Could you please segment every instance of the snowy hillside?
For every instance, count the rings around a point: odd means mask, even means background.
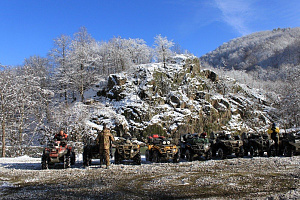
[[[200,58],[202,63],[218,68],[222,67],[222,68],[251,71],[261,79],[270,79],[275,80],[279,78],[285,78],[288,73],[289,68],[299,67],[300,63],[300,54],[299,50],[300,44],[300,27],[295,28],[275,29],[272,31],[264,31],[255,33],[242,37],[234,39],[222,45],[215,50],[206,54]]]
[[[124,131],[128,131],[132,134],[140,139],[152,134],[167,134],[176,138],[185,133],[190,132],[192,133],[205,131],[208,132],[220,130],[224,130],[235,133],[240,133],[244,131],[265,131],[270,122],[268,114],[269,105],[262,91],[257,90],[238,83],[234,80],[230,78],[220,78],[215,72],[200,68],[199,60],[196,57],[187,55],[178,55],[169,60],[165,68],[162,63],[147,64],[135,66],[122,73],[110,75],[107,80],[104,80],[85,93],[87,107],[90,112],[91,118],[86,122],[89,127],[101,129],[104,122],[109,124],[115,131],[117,136],[123,135]]]

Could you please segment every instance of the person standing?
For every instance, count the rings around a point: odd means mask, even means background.
[[[115,141],[113,136],[111,133],[109,128],[108,128],[105,123],[103,126],[103,130],[100,132],[98,132],[98,135],[96,140],[99,145],[100,163],[100,167],[101,167],[103,159],[105,159],[106,164],[106,168],[108,169],[110,164],[110,148],[111,142],[113,142]]]
[[[273,123],[271,127],[271,128],[268,129],[268,133],[270,136],[273,141],[274,139],[275,145],[276,155],[280,154],[279,153],[279,131],[280,133],[278,126],[277,128],[275,123]]]

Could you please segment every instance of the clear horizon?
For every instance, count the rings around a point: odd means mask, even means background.
[[[109,1],[93,0],[82,1],[78,0],[46,0],[42,1],[34,0],[2,0],[0,4],[0,65],[22,65],[25,58],[36,55],[46,57],[53,46],[53,40],[63,34],[73,36],[82,26],[86,27],[88,32],[98,41],[107,41],[114,37],[145,39],[148,46],[152,46],[156,35],[161,34],[197,56],[201,56],[215,49],[224,43],[236,38],[259,31],[272,30],[276,28],[300,27],[300,2],[296,0],[285,1],[281,0],[189,0],[155,0],[151,1],[141,0],[124,1],[118,0]]]

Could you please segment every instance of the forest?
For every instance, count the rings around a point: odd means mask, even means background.
[[[36,134],[46,136],[38,139],[41,144],[60,127],[68,127],[68,131],[75,131],[80,132],[81,126],[84,126],[78,118],[86,112],[80,108],[79,114],[72,105],[78,101],[84,102],[84,92],[104,77],[106,77],[110,74],[127,70],[130,66],[148,63],[158,61],[166,62],[166,59],[172,54],[171,47],[175,50],[176,45],[165,37],[158,35],[155,38],[155,44],[153,48],[146,45],[146,42],[142,39],[124,39],[120,37],[115,37],[107,42],[100,42],[95,40],[87,31],[86,27],[81,27],[78,32],[71,37],[66,35],[62,35],[54,40],[53,47],[46,58],[38,56],[32,56],[24,60],[23,66],[4,66],[0,65],[0,80],[1,84],[0,93],[0,109],[2,156],[5,156],[5,144],[18,147],[18,151],[22,151],[22,146],[34,145]]]

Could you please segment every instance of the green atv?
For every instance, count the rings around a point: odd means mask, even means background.
[[[211,144],[209,140],[210,139],[199,137],[198,134],[186,134],[182,136],[181,135],[180,146],[181,158],[185,159],[188,161],[193,161],[196,157],[200,158],[202,156],[207,160],[211,159],[212,157],[212,153]]]

